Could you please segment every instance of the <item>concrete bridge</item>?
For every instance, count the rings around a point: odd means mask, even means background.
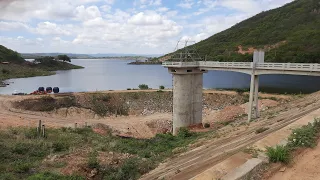
[[[173,134],[176,134],[180,127],[186,127],[190,125],[202,123],[202,102],[203,80],[203,74],[210,70],[231,71],[243,73],[251,75],[248,120],[249,121],[254,117],[259,117],[258,101],[259,81],[259,75],[268,74],[284,74],[297,75],[320,76],[320,64],[294,63],[264,63],[264,57],[265,53],[262,51],[254,51],[253,62],[226,62],[204,61],[178,62],[164,62],[162,66],[168,68],[169,73],[173,74]]]

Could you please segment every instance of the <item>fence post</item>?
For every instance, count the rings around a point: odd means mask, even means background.
[[[75,129],[77,129],[77,123],[75,123],[74,126]]]
[[[42,123],[40,119],[39,121],[37,131],[40,136],[41,133]]]
[[[46,132],[45,125],[42,125],[42,135],[45,139],[46,135]]]

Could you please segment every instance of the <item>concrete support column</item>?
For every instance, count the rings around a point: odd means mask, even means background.
[[[255,75],[253,74],[251,75],[250,88],[249,100],[248,113],[248,122],[250,122],[252,118],[253,103],[254,99],[254,95],[255,83],[254,85],[255,81]]]
[[[180,127],[187,127],[191,125],[198,124],[202,123],[202,105],[203,77],[203,73],[207,71],[202,71],[196,68],[186,68],[188,69],[182,68],[184,69],[168,69],[173,75],[173,134],[176,135]]]
[[[258,94],[259,92],[259,76],[255,75],[254,80],[254,118],[256,118],[260,117],[259,108],[258,100],[259,96]]]
[[[248,121],[249,123],[252,119],[252,114],[254,114],[254,118],[256,118],[260,117],[258,102],[259,94],[258,96],[259,88],[259,78],[255,71],[256,67],[258,63],[264,63],[264,57],[265,53],[262,51],[255,51],[253,57],[253,63],[250,86],[249,104],[248,115]]]

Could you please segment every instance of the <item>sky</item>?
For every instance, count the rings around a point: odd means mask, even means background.
[[[279,7],[294,0],[0,0],[0,44],[12,49],[21,53],[40,53],[47,52],[78,53],[83,54],[106,53],[147,54],[163,54],[171,52],[174,50],[178,41],[198,42],[226,29],[260,12]]]

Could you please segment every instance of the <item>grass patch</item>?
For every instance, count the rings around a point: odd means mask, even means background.
[[[91,96],[91,107],[90,109],[100,116],[104,117],[105,116],[113,114],[120,115],[128,115],[129,109],[129,108],[126,104],[124,99],[117,96],[118,95],[111,96],[107,94],[95,94]]]
[[[69,128],[53,129],[48,128],[46,139],[31,135],[35,130],[27,128],[13,128],[0,131],[0,150],[0,179],[33,179],[83,179],[78,176],[64,176],[45,171],[50,170],[50,165],[47,170],[42,161],[49,155],[62,154],[69,154],[73,149],[86,148],[93,148],[87,159],[87,167],[91,169],[95,168],[99,171],[98,176],[102,179],[137,179],[143,174],[155,168],[161,161],[174,155],[174,149],[181,148],[187,148],[189,144],[194,142],[199,138],[204,137],[205,133],[192,133],[183,127],[177,136],[169,134],[160,134],[150,139],[136,139],[116,137],[109,134],[103,136],[93,132],[91,128],[83,128],[73,129]],[[107,166],[99,164],[98,156],[98,152],[101,151],[101,146],[105,152],[126,153],[130,154],[129,158],[118,164],[118,166]],[[65,166],[65,164],[57,166],[57,168]]]
[[[309,123],[308,125],[303,126],[300,128],[293,130],[292,134],[289,136],[288,141],[288,145],[290,148],[305,147],[314,147],[318,144],[316,144],[317,140],[319,137],[320,126],[320,122],[319,120],[315,120],[313,123]]]
[[[27,99],[17,102],[14,103],[14,106],[21,109],[33,111],[41,111],[43,112],[50,111],[61,108],[66,108],[74,106],[76,106],[76,101],[74,96],[71,96],[59,98],[56,99],[50,96],[43,96],[37,99]]]
[[[308,123],[308,125],[303,126],[300,128],[294,129],[288,139],[288,144],[285,146],[267,147],[267,155],[269,158],[270,162],[279,162],[288,163],[290,159],[290,153],[296,149],[297,148],[302,147],[311,148],[316,146],[317,139],[319,138],[320,126],[320,120],[318,119],[314,119],[316,120],[312,123]]]
[[[286,146],[277,146],[275,147],[267,147],[267,153],[266,153],[269,158],[270,162],[276,163],[277,162],[288,163],[290,159],[290,151],[288,147]]]

